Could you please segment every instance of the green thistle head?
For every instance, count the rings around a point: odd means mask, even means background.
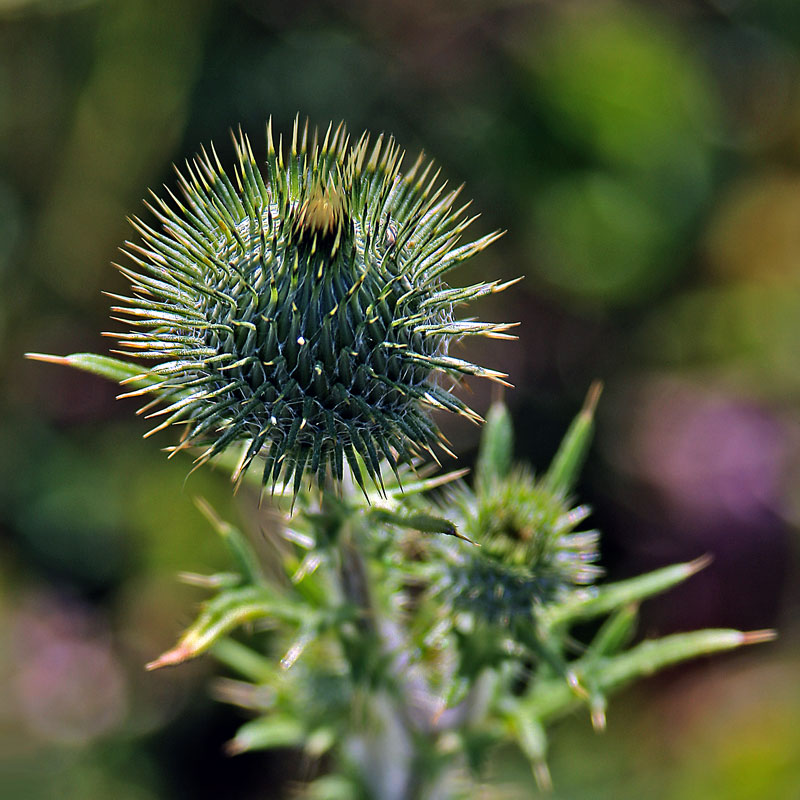
[[[383,460],[393,469],[444,444],[428,410],[445,409],[478,421],[478,416],[450,392],[450,383],[466,374],[502,381],[503,375],[448,355],[450,343],[466,335],[505,337],[510,325],[453,319],[455,306],[508,286],[497,281],[450,289],[442,280],[449,271],[487,246],[501,234],[496,232],[464,245],[460,240],[471,221],[456,204],[460,189],[449,191],[422,155],[402,174],[403,153],[392,140],[363,134],[353,146],[343,126],[329,127],[323,139],[296,121],[288,154],[267,125],[267,173],[259,171],[248,138],[240,132],[235,141],[238,162],[233,176],[225,174],[214,151],[200,155],[178,176],[182,198],[156,199],[151,208],[161,224],[161,231],[133,219],[143,241],[125,246],[137,268],[120,267],[134,288],[113,311],[124,314],[133,331],[116,335],[127,355],[158,360],[151,372],[161,377],[158,384],[143,390],[166,404],[157,430],[177,422],[187,426],[177,450],[192,445],[204,445],[203,462],[236,442],[248,442],[236,476],[241,475],[258,455],[264,456],[263,485],[288,484],[297,492],[306,473],[322,484],[327,474],[341,481],[346,461],[362,487],[362,467],[378,485]]]
[[[593,584],[603,571],[597,566],[599,533],[595,530],[576,531],[591,513],[586,505],[572,507],[570,497],[593,432],[593,415],[600,389],[596,385],[590,392],[586,403],[567,433],[548,471],[537,478],[527,466],[512,464],[513,436],[510,417],[504,405],[496,402],[491,408],[483,431],[474,491],[463,485],[451,492],[449,506],[458,509],[457,527],[468,538],[481,544],[480,551],[467,551],[452,570],[449,590],[457,608],[473,612],[480,618],[505,625],[529,619],[533,607],[553,600],[577,587]]]
[[[451,499],[462,510],[459,517],[460,529],[467,537],[482,544],[479,551],[465,553],[462,561],[452,572],[452,593],[456,607],[476,612],[481,618],[507,625],[515,619],[529,619],[533,605],[550,602],[578,586],[591,585],[603,572],[597,565],[599,533],[595,530],[581,531],[574,530],[591,514],[587,506],[571,507],[564,497],[553,493],[526,467],[514,467],[501,481],[475,494],[464,488]]]

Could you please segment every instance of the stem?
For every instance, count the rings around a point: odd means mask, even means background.
[[[417,697],[423,687],[405,671],[408,655],[400,629],[392,621],[379,619],[372,598],[368,570],[358,546],[352,524],[346,520],[341,526],[337,540],[340,558],[338,574],[340,586],[344,599],[358,610],[356,625],[358,633],[369,647],[379,648],[382,652],[394,656],[391,660],[391,675],[396,691],[385,693],[386,703],[381,703],[375,696],[373,706],[383,718],[384,728],[381,737],[373,736],[354,754],[362,773],[377,800],[421,800],[424,794],[423,780],[415,766],[419,756],[417,742],[422,732],[412,698]]]
[[[363,635],[378,636],[374,610],[371,597],[366,567],[350,531],[349,526],[345,524],[339,536],[339,550],[340,554],[339,575],[340,584],[344,598],[358,610],[357,621],[359,632]]]

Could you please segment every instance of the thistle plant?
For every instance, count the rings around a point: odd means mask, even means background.
[[[185,451],[230,468],[234,482],[268,490],[277,513],[267,531],[277,563],[264,570],[246,536],[201,501],[197,504],[228,546],[236,571],[184,579],[213,593],[175,647],[147,666],[161,668],[210,652],[237,676],[218,680],[214,693],[252,715],[228,746],[230,752],[289,746],[325,760],[330,770],[305,786],[306,797],[399,800],[471,797],[493,747],[514,742],[529,760],[539,786],[548,786],[546,726],[576,708],[586,707],[597,730],[605,727],[607,695],[636,678],[692,657],[764,640],[771,632],[699,631],[632,643],[639,602],[686,580],[706,563],[705,557],[614,584],[599,582],[599,532],[582,528],[591,511],[574,500],[576,481],[591,439],[599,387],[594,387],[544,474],[513,462],[513,436],[508,410],[498,401],[490,409],[471,486],[464,470],[439,474],[429,465],[448,446],[429,413],[441,409],[483,422],[452,390],[459,379],[475,376],[505,383],[505,375],[451,355],[451,344],[468,335],[508,338],[510,325],[455,317],[456,307],[511,285],[494,280],[456,289],[444,282],[451,270],[492,243],[498,232],[463,244],[470,217],[423,155],[404,170],[404,156],[393,140],[364,134],[352,144],[342,125],[321,135],[296,122],[288,149],[268,128],[266,169],[261,171],[245,134],[234,136],[237,162],[230,176],[206,150],[177,174],[180,192],[150,202],[155,227],[134,218],[140,240],[124,245],[133,266],[119,266],[132,284],[131,296],[115,296],[114,313],[129,329],[113,334],[127,360],[89,354],[32,357],[97,373],[124,384],[124,394],[148,397],[143,412],[159,420],[151,432],[179,424],[184,433],[169,455]],[[576,624],[598,621],[588,642],[575,642]]]

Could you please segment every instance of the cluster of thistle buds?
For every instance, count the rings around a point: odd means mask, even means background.
[[[291,485],[296,493],[307,474],[319,484],[342,481],[346,465],[362,487],[365,475],[379,485],[382,461],[393,469],[449,449],[429,412],[446,409],[478,422],[481,418],[450,390],[466,374],[504,383],[505,375],[450,355],[451,344],[466,336],[509,337],[510,324],[454,319],[454,307],[510,285],[496,280],[461,288],[448,288],[443,279],[451,270],[496,240],[498,231],[464,244],[461,239],[473,219],[458,201],[461,189],[450,190],[422,154],[402,173],[403,153],[391,138],[363,136],[352,144],[342,124],[322,135],[296,120],[288,153],[268,123],[266,174],[261,173],[248,138],[240,131],[234,139],[238,164],[230,177],[211,148],[177,173],[182,196],[155,197],[148,206],[161,224],[160,230],[133,218],[142,240],[124,246],[133,266],[118,266],[132,284],[131,296],[117,296],[114,311],[132,330],[107,334],[118,339],[125,356],[158,361],[143,374],[129,377],[134,385],[146,376],[159,378],[125,394],[153,396],[142,411],[160,420],[151,433],[177,423],[184,425],[183,437],[172,453],[200,445],[199,465],[238,442],[248,441],[234,475],[237,481],[258,455],[263,458],[263,486]]]

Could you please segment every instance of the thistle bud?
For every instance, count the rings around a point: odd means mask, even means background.
[[[593,415],[600,387],[593,387],[583,408],[568,430],[548,471],[538,480],[527,466],[511,464],[513,432],[507,409],[500,403],[493,405],[482,435],[475,491],[463,485],[452,492],[449,498],[457,511],[453,518],[464,537],[481,545],[480,550],[468,552],[452,571],[449,587],[456,607],[473,612],[482,619],[508,626],[521,619],[529,619],[533,608],[553,601],[580,586],[589,586],[603,573],[597,565],[599,532],[595,530],[576,530],[590,514],[588,506],[571,506],[567,493],[574,483],[591,439]]]
[[[202,463],[235,442],[247,442],[236,476],[240,476],[257,456],[264,457],[263,485],[288,484],[297,492],[306,474],[323,483],[327,474],[341,481],[346,463],[361,486],[364,472],[379,486],[383,461],[394,469],[432,451],[442,438],[428,411],[449,410],[475,421],[481,419],[450,391],[453,381],[468,374],[503,382],[505,375],[448,355],[450,343],[467,335],[507,337],[508,325],[454,319],[454,306],[507,287],[497,281],[450,289],[443,281],[448,272],[499,237],[498,231],[466,244],[460,241],[471,220],[456,203],[460,190],[448,190],[422,155],[403,173],[403,153],[392,140],[363,135],[352,145],[342,125],[321,137],[296,121],[289,150],[276,143],[268,124],[266,172],[261,173],[246,135],[235,137],[237,164],[232,177],[223,170],[213,148],[186,165],[178,177],[182,197],[156,198],[150,207],[162,226],[159,231],[134,218],[133,223],[142,239],[125,247],[136,268],[120,267],[134,288],[114,311],[124,315],[132,330],[117,335],[126,355],[154,359],[158,384],[144,388],[162,402],[157,430],[178,422],[186,428],[177,450],[203,444]]]

